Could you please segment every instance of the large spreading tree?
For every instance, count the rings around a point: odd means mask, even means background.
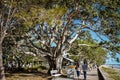
[[[30,46],[35,48],[35,49],[39,50],[39,53],[37,54],[43,54],[44,56],[47,60],[50,66],[50,71],[53,67],[53,69],[60,69],[61,67],[62,57],[63,59],[62,55],[69,50],[72,43],[83,31],[85,31],[89,30],[95,32],[101,40],[101,41],[100,45],[105,48],[117,52],[119,51],[119,15],[119,5],[116,3],[120,3],[117,0],[108,2],[106,1],[100,0],[102,1],[95,1],[93,0],[89,2],[90,1],[81,1],[77,0],[65,1],[60,0],[58,4],[56,1],[53,1],[52,5],[51,6],[46,8],[46,7],[41,9],[41,6],[30,6],[28,10],[26,12],[26,9],[23,9],[22,13],[20,13],[21,16],[24,21],[25,26],[31,26],[30,31],[26,36],[30,36],[28,38],[26,37],[28,39],[28,43],[31,43]],[[108,40],[107,41],[103,39],[102,38],[103,34]],[[61,3],[63,3],[62,5],[61,7]],[[21,15],[24,14],[25,16]],[[113,6],[110,5],[112,4]]]
[[[54,69],[61,69],[62,56],[65,52],[69,50],[71,45],[76,38],[84,31],[90,30],[96,33],[102,41],[100,44],[103,47],[109,49],[113,52],[117,52],[118,53],[120,49],[119,47],[120,37],[120,9],[119,0],[113,0],[115,1],[109,0],[100,0],[102,1],[94,0],[89,1],[87,0],[65,0],[67,1],[62,0],[56,1],[58,0],[40,0],[42,1],[36,0],[37,1],[32,0],[28,1],[29,0],[23,0],[22,4],[20,0],[20,7],[18,7],[18,11],[20,10],[19,14],[14,15],[17,18],[13,18],[14,14],[14,9],[15,11],[17,7],[11,5],[15,5],[14,1],[12,4],[6,3],[10,1],[2,0],[0,4],[1,4],[0,12],[0,19],[1,23],[0,28],[0,56],[0,79],[4,80],[3,74],[4,72],[2,62],[2,43],[8,30],[12,29],[15,25],[14,24],[16,21],[25,26],[30,27],[29,31],[25,36],[27,43],[30,43],[29,46],[35,48],[36,51],[37,49],[39,54],[43,54],[44,56],[48,61],[50,66],[49,70]],[[101,35],[104,35],[108,39],[107,41],[103,40]]]
[[[120,19],[119,14],[120,14],[119,9],[119,4],[118,6],[119,1],[118,0],[110,1],[109,2],[104,0],[98,1],[93,0],[91,1],[84,0],[84,1],[79,0],[63,1],[61,0],[60,3],[62,2],[63,3],[63,7],[62,5],[53,3],[55,4],[49,8],[53,7],[53,9],[49,10],[45,8],[39,11],[39,7],[31,7],[30,11],[24,13],[29,14],[34,17],[25,16],[24,18],[26,18],[25,20],[27,23],[30,22],[33,27],[27,35],[27,36],[31,36],[28,41],[31,43],[31,46],[38,50],[39,50],[39,54],[43,54],[44,56],[47,60],[50,66],[50,71],[53,67],[53,69],[60,69],[61,67],[62,57],[63,59],[62,55],[70,49],[71,45],[75,39],[79,36],[79,39],[83,31],[88,31],[88,30],[93,32],[101,39],[101,43],[99,45],[116,53],[119,52],[119,40],[120,42],[119,32],[120,28],[119,27],[120,24],[119,19]],[[38,14],[43,13],[44,13],[42,16]],[[107,40],[104,39],[103,36],[107,38]],[[38,22],[36,23],[32,23],[36,21]],[[31,19],[34,21],[30,21]],[[33,9],[34,11],[34,12],[32,11]],[[38,45],[35,44],[37,43]],[[34,18],[35,16],[35,20]]]

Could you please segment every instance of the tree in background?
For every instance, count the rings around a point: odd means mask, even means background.
[[[14,15],[16,11],[16,3],[15,5],[13,1],[11,1],[1,0],[0,3],[0,24],[1,22],[0,27],[0,78],[1,80],[5,80],[4,71],[3,65],[2,54],[3,56],[2,49],[2,45],[3,41],[7,34],[7,31],[11,30],[15,27],[14,23],[15,25],[15,20]]]
[[[25,29],[25,30],[28,28],[23,28],[25,26],[22,26],[22,22],[16,15],[17,15],[17,12],[18,14],[20,10],[21,12],[21,7],[22,9],[24,4],[24,0],[19,0],[21,1],[15,0],[8,0],[10,1],[6,0],[1,0],[0,3],[0,80],[5,80],[4,71],[3,64],[2,55],[3,57],[4,58],[2,50],[4,47],[4,50],[10,49],[11,51],[11,47],[14,48],[12,47],[17,47],[18,45],[17,46],[17,41],[19,41],[21,37],[21,34],[19,34],[19,30],[18,32],[13,31],[17,29],[18,30],[22,27],[22,29]],[[7,44],[7,41],[5,44],[4,42],[6,41],[4,41],[7,36],[10,40],[9,39]],[[22,30],[23,33],[24,30]],[[11,46],[9,44],[10,42]]]

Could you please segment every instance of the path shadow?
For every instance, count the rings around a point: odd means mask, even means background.
[[[99,76],[96,74],[87,74],[87,76]]]
[[[5,77],[10,77],[15,75],[9,73],[5,73]]]
[[[6,73],[5,76],[7,77],[11,77],[16,75],[16,74],[21,77],[28,77],[31,76],[29,77],[34,76],[32,77],[41,76],[43,78],[45,78],[49,76],[47,73],[41,72],[17,72],[15,73]]]
[[[85,80],[83,79],[72,79],[75,80]]]

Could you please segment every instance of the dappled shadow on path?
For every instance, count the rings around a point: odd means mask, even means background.
[[[16,73],[6,73],[5,76],[8,77],[16,76],[23,77],[37,77],[42,76],[40,77],[44,78],[48,77],[47,73],[43,72],[18,72]]]

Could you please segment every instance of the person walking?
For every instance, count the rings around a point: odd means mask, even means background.
[[[75,68],[77,75],[78,80],[79,80],[80,76],[80,67],[79,63],[76,63],[76,67]]]
[[[84,61],[84,64],[82,66],[84,76],[84,80],[86,80],[87,76],[87,73],[88,65],[86,61]]]

